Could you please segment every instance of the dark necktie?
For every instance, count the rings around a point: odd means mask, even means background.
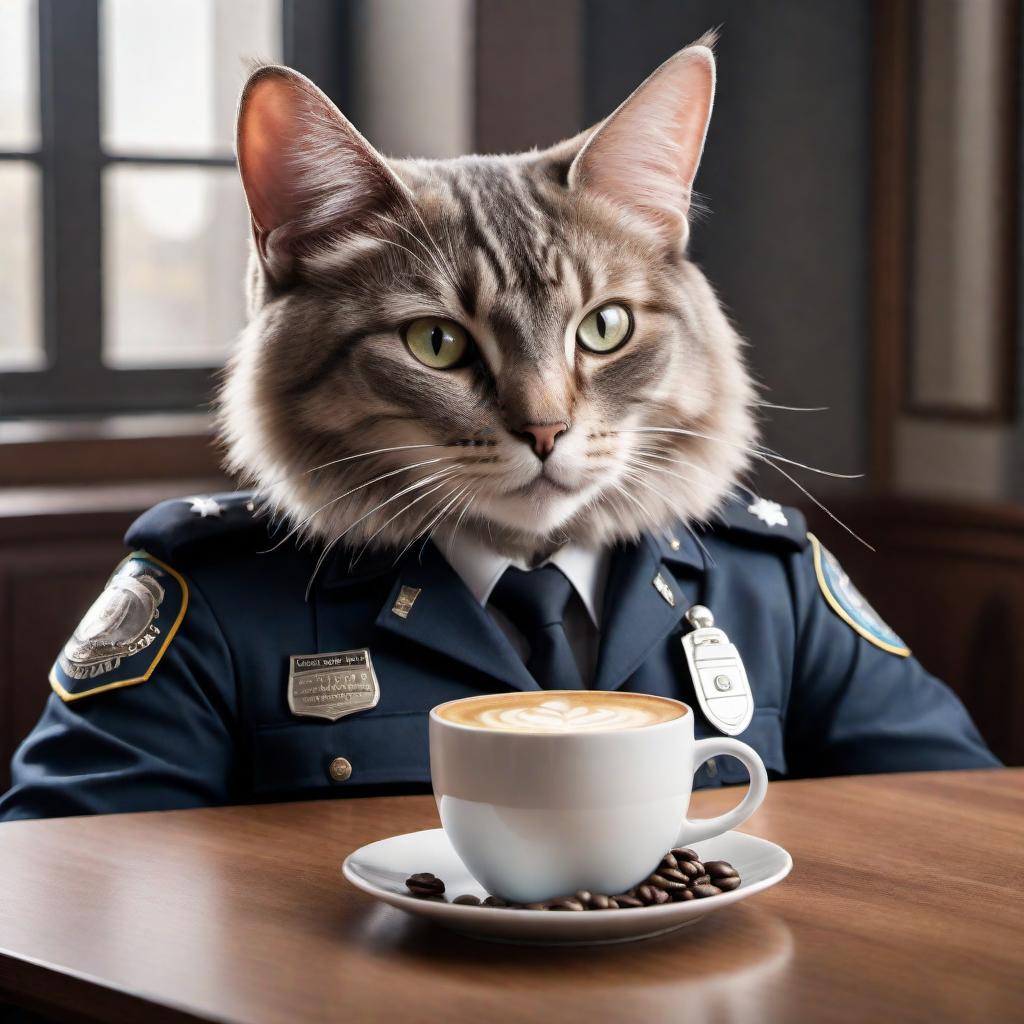
[[[492,593],[490,600],[504,613],[523,634],[531,649],[526,666],[540,686],[545,689],[583,689],[583,681],[564,628],[563,617],[572,592],[572,584],[554,564],[530,571],[524,571],[511,567],[505,571]]]

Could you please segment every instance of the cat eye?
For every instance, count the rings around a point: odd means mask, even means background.
[[[447,319],[431,317],[424,317],[413,321],[404,329],[404,339],[411,353],[423,364],[436,369],[450,369],[460,364],[469,350],[470,340],[468,333],[459,324]]]
[[[629,338],[633,329],[632,315],[627,307],[619,303],[608,303],[590,312],[579,325],[576,334],[577,341],[585,348],[596,353],[607,354],[622,346]]]

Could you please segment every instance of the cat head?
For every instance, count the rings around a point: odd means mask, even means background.
[[[260,65],[244,86],[238,114],[237,155],[252,222],[248,325],[229,366],[221,397],[221,424],[232,470],[257,488],[270,507],[307,535],[350,545],[404,547],[420,537],[472,530],[508,554],[530,558],[566,541],[600,545],[710,515],[744,469],[754,436],[751,387],[738,339],[701,271],[686,258],[693,187],[713,102],[715,67],[711,48],[701,42],[676,53],[596,128],[541,152],[444,160],[388,159],[377,152],[314,84],[289,68]]]

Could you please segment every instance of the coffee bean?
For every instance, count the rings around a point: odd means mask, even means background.
[[[700,884],[693,886],[692,891],[697,898],[705,898],[720,894],[721,890],[717,886],[709,884]]]
[[[424,896],[444,894],[445,889],[444,882],[429,872],[414,874],[407,879],[405,884],[414,895]]]
[[[735,867],[726,861],[709,861],[703,864],[694,851],[687,848],[677,848],[664,855],[656,871],[642,883],[614,897],[581,889],[571,896],[559,897],[546,901],[523,904],[508,901],[496,896],[487,896],[482,900],[473,894],[462,894],[452,900],[452,904],[519,910],[523,909],[580,912],[588,910],[633,909],[664,904],[671,901],[686,902],[734,890],[741,885],[741,878]],[[444,882],[428,871],[410,875],[405,885],[413,896],[426,901],[446,903]]]
[[[658,873],[661,877],[670,881],[676,881],[685,885],[688,881],[688,876],[683,872],[677,869],[669,868],[661,868]]]
[[[724,861],[709,861],[704,864],[706,873],[712,878],[736,877],[738,873],[732,865]]]
[[[641,900],[644,904],[650,905],[655,902],[655,892],[662,891],[657,889],[652,885],[641,885],[637,891],[637,898]]]
[[[576,898],[570,897],[565,899],[550,901],[548,909],[554,911],[584,911],[585,907],[583,903]]]
[[[673,890],[679,888],[684,888],[686,884],[685,876],[682,881],[668,878],[660,874],[655,874],[649,878],[648,883],[661,889],[668,890]]]

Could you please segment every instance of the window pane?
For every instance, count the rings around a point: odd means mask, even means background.
[[[116,164],[104,172],[104,362],[117,367],[141,366],[216,365],[222,361],[244,321],[244,272],[247,253],[248,216],[235,168],[149,167]]]
[[[20,161],[0,162],[0,370],[38,368],[44,363],[41,327],[39,232],[39,173],[35,165]]]
[[[112,153],[231,155],[236,104],[248,58],[280,59],[280,0],[103,0],[101,34],[103,81],[103,145]]]
[[[32,150],[38,145],[38,46],[36,0],[0,0],[0,148],[11,150]]]

